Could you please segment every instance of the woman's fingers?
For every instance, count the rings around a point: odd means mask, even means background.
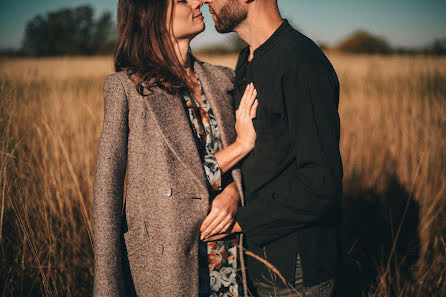
[[[254,88],[252,83],[251,83],[249,84],[248,84],[242,97],[240,102],[239,109],[242,114],[245,114],[246,112],[247,107],[248,109],[247,101],[251,95],[253,91]]]
[[[226,217],[227,216],[223,213],[220,213],[216,212],[212,213],[212,210],[208,217],[211,222],[209,224],[201,234],[201,239],[208,237]]]
[[[258,105],[258,101],[256,98],[255,100],[251,107],[250,112],[250,117],[251,119],[256,118],[256,114]]]
[[[207,217],[205,219],[202,224],[200,228],[201,235],[201,239],[205,238],[203,236],[203,234],[206,230],[207,231],[210,225],[214,220],[216,218],[217,214],[216,212],[211,211]]]
[[[229,226],[232,224],[233,220],[229,217],[225,217],[205,238],[208,238],[215,235],[216,234],[223,233],[226,231],[225,228],[228,224]]]
[[[219,233],[224,233],[228,231],[232,226],[234,224],[234,220],[230,220],[222,229]]]
[[[204,240],[202,241],[207,242],[221,240],[227,236],[229,235],[227,234],[216,234],[218,235],[211,236],[207,238]]]
[[[251,116],[251,111],[254,103],[256,99],[257,93],[256,89],[252,89],[254,90],[249,95],[246,100],[246,116],[250,118],[251,120],[250,114]]]
[[[253,106],[256,100],[257,92],[257,91],[252,83],[249,83],[247,87],[243,96],[242,97],[239,107],[238,114],[239,112],[239,116],[245,117],[251,119],[253,118],[252,113]],[[257,107],[257,105],[256,104],[255,111]]]

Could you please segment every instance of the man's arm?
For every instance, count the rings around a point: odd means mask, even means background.
[[[336,74],[321,64],[296,67],[294,71],[290,71],[283,76],[283,84],[290,139],[294,146],[296,166],[295,175],[289,184],[282,184],[281,176],[270,182],[278,184],[276,195],[266,196],[246,205],[238,210],[236,219],[248,240],[261,245],[284,236],[307,224],[312,224],[331,211],[336,204],[341,189],[342,167],[339,150],[339,118],[337,109],[338,105],[339,89]]]

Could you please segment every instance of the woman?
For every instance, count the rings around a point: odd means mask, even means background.
[[[190,40],[205,29],[200,9],[203,3],[197,0],[120,0],[118,6],[118,39],[115,51],[115,73],[107,77],[104,84],[104,119],[98,153],[94,189],[94,235],[95,269],[94,296],[219,296],[236,296],[238,289],[235,281],[235,241],[213,242],[199,249],[200,239],[200,228],[209,211],[219,211],[218,219],[206,224],[206,235],[208,240],[218,233],[231,233],[234,227],[234,217],[240,198],[240,173],[230,169],[252,150],[256,138],[252,122],[257,106],[256,93],[252,85],[248,86],[237,113],[236,125],[231,96],[233,73],[230,69],[196,61],[189,52]],[[199,258],[209,262],[209,267],[203,270],[208,276],[199,278]],[[125,174],[126,178],[125,200],[123,200]]]

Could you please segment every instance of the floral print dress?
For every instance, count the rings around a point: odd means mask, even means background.
[[[239,296],[239,282],[236,277],[237,263],[237,247],[236,249],[237,238],[209,242],[201,242],[199,247],[200,277],[200,286],[199,291],[200,297],[234,297]],[[185,92],[182,97],[198,147],[208,182],[211,199],[221,192],[222,188],[222,177],[220,168],[214,154],[222,149],[222,144],[218,127],[215,117],[207,100],[200,82],[197,78],[200,89],[203,106],[199,105],[188,92]]]

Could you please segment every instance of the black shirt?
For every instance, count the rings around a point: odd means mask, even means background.
[[[293,267],[284,267],[289,263],[296,263],[291,259],[283,259],[286,255],[290,255],[298,249],[301,254],[304,272],[304,282],[311,283],[326,279],[333,274],[338,258],[338,229],[340,221],[340,207],[343,171],[339,148],[340,124],[338,112],[339,94],[339,83],[335,72],[330,62],[314,42],[293,28],[285,20],[267,41],[255,50],[253,59],[248,62],[249,46],[241,51],[236,68],[235,100],[238,107],[242,95],[247,84],[253,82],[258,92],[259,105],[256,118],[253,122],[257,133],[256,148],[240,163],[243,175],[246,206],[239,208],[237,215],[237,220],[245,234],[250,247],[263,247],[274,246],[270,259],[278,263],[273,263],[289,280],[293,279]],[[318,263],[325,260],[331,263]],[[282,245],[276,243],[285,240]]]

